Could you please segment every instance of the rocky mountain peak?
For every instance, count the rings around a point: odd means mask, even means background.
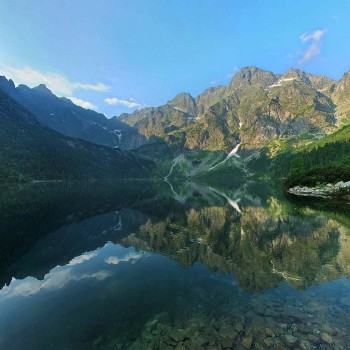
[[[311,82],[307,73],[299,69],[289,69],[282,77],[282,79],[288,79],[293,80],[293,79],[301,81],[307,84],[311,84]]]
[[[180,93],[177,95],[170,101],[166,104],[171,106],[173,106],[172,107],[190,115],[195,116],[196,116],[197,110],[196,102],[195,100],[189,93],[183,92],[184,93]]]
[[[277,75],[269,71],[265,70],[255,67],[244,67],[237,72],[234,76],[230,83],[229,88],[231,90],[235,90],[241,88],[241,87],[257,85],[266,88],[273,84],[279,79],[279,75]]]
[[[41,84],[37,86],[32,89],[39,92],[41,92],[49,94],[53,94],[50,89],[49,90],[45,84]]]
[[[299,69],[290,69],[283,75],[282,80],[296,80],[304,83],[309,85],[313,88],[317,90],[326,94],[330,92],[334,89],[334,85],[336,81],[323,75],[319,75],[308,73]]]
[[[201,117],[209,107],[222,100],[226,92],[226,87],[224,86],[219,86],[215,87],[211,87],[205,90],[204,92],[197,96],[196,100],[197,106],[197,117]]]
[[[15,86],[14,82],[10,79],[8,79],[4,76],[0,76],[0,88],[11,95],[12,95],[15,90]]]
[[[336,92],[341,92],[345,91],[345,90],[350,88],[350,71],[349,71],[345,73],[338,83],[336,88]]]
[[[338,118],[343,119],[345,123],[348,123],[350,118],[350,71],[346,72],[343,76],[335,86],[335,90],[332,96],[337,106],[337,114]]]
[[[348,72],[344,73],[344,74],[340,80],[339,79],[339,83],[338,85],[344,84],[344,83],[346,84],[350,82],[350,69]]]

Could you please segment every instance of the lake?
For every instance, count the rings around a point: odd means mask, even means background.
[[[279,183],[255,182],[210,185],[192,182],[175,183],[148,181],[93,182],[43,183],[4,185],[0,187],[0,350],[46,349],[257,349],[350,349],[350,206],[346,203],[285,197]]]

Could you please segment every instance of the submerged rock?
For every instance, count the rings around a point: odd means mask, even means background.
[[[320,338],[321,338],[323,342],[330,344],[332,344],[334,341],[332,337],[328,334],[324,332],[321,332],[320,334]]]
[[[300,344],[299,345],[300,349],[303,350],[309,350],[313,349],[313,348],[309,342],[310,341],[305,340],[301,340]]]
[[[274,344],[274,339],[270,337],[264,339],[264,344],[269,348],[271,348]]]
[[[265,330],[267,335],[271,337],[275,337],[275,333],[269,328],[266,328]]]
[[[236,338],[238,334],[235,329],[236,328],[231,325],[222,325],[219,331],[220,336],[225,337],[230,337],[234,339]]]
[[[186,337],[186,335],[184,331],[183,330],[179,330],[175,329],[170,333],[170,337],[174,340],[178,342],[183,341]]]
[[[251,337],[247,337],[243,339],[242,340],[242,344],[244,348],[249,350],[250,349],[251,349],[253,341],[253,338]]]
[[[225,337],[222,341],[221,344],[224,349],[229,348],[231,348],[233,345],[235,340],[233,338],[229,337]]]
[[[244,328],[243,324],[241,323],[243,322],[239,322],[235,324],[235,328],[238,333],[243,332]]]
[[[278,317],[279,315],[279,313],[275,310],[271,308],[266,308],[265,311],[265,316],[272,317]]]
[[[298,340],[298,338],[290,334],[286,335],[283,338],[284,343],[288,346],[292,346],[296,345],[296,344]]]
[[[316,335],[312,334],[308,334],[307,337],[308,341],[312,342],[310,343],[319,344],[320,342],[320,340]]]

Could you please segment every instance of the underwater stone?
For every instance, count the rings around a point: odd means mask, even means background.
[[[253,338],[251,337],[247,337],[242,340],[242,344],[245,349],[251,349],[252,344],[253,340]]]
[[[278,344],[276,345],[274,350],[287,350],[286,347],[280,344]]]
[[[244,327],[242,323],[240,322],[239,322],[235,324],[235,328],[237,332],[242,332],[244,329]]]
[[[264,340],[265,345],[269,347],[270,349],[274,344],[274,339],[270,337],[266,338]]]
[[[307,337],[308,341],[310,341],[312,343],[316,344],[320,343],[320,339],[316,336],[312,334],[308,334]]]
[[[290,328],[290,329],[292,332],[293,333],[294,333],[298,331],[298,328],[296,324],[293,324]]]
[[[328,334],[324,332],[322,332],[320,333],[320,337],[325,343],[332,344],[334,342],[333,338]]]
[[[157,319],[155,319],[151,321],[146,324],[146,327],[150,327],[152,329],[156,328],[156,327],[159,322],[159,320]]]
[[[221,344],[224,349],[227,348],[231,348],[234,342],[234,339],[230,337],[226,336],[228,337],[226,337],[222,340]]]
[[[220,336],[224,337],[228,336],[234,338],[234,340],[237,336],[238,335],[235,329],[236,328],[231,325],[222,325],[219,331]]]
[[[209,343],[209,340],[200,334],[196,335],[192,340],[191,338],[191,343],[197,347],[199,347],[200,348]]]
[[[335,335],[337,332],[338,331],[334,328],[328,325],[323,325],[322,327],[322,331],[331,335]]]
[[[170,345],[163,345],[163,349],[166,350],[174,350],[174,348]],[[134,350],[139,350],[140,348],[136,349]]]
[[[311,343],[310,345],[309,341],[305,340],[303,340],[299,343],[301,344],[299,345],[301,350],[311,350],[312,348]]]
[[[265,350],[266,348],[262,346],[258,345],[255,345],[254,350]]]
[[[279,316],[279,313],[276,311],[270,308],[266,308],[264,313],[266,316],[277,317]]]
[[[306,335],[310,333],[312,333],[312,327],[308,325],[303,324],[299,324],[297,327],[297,331]]]
[[[265,313],[265,307],[259,304],[256,304],[255,306],[255,310],[256,314],[260,315],[264,315]]]
[[[153,335],[151,333],[144,331],[142,334],[142,339],[147,342],[151,342],[153,338]]]
[[[293,336],[294,335],[288,334],[284,336],[283,339],[286,345],[290,346],[294,346],[298,340],[298,338]]]
[[[183,341],[186,337],[185,333],[183,332],[185,331],[179,330],[174,329],[170,334],[170,337],[174,340],[178,342]]]
[[[275,333],[269,328],[266,328],[265,330],[267,335],[269,335],[271,337],[275,337]]]
[[[152,334],[156,335],[160,335],[161,334],[161,330],[159,329],[154,329],[152,332]]]

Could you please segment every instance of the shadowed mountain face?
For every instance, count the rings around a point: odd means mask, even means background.
[[[1,140],[0,157],[1,162],[0,173],[0,181],[30,180],[81,179],[133,177],[144,177],[149,175],[153,163],[129,152],[96,145],[85,141],[65,136],[39,123],[31,112],[15,101],[0,89],[0,136]]]
[[[32,89],[24,85],[20,85],[16,88],[12,80],[8,80],[4,77],[0,77],[0,87],[15,100],[27,108],[36,118],[40,122],[48,127],[65,135],[85,140],[97,144],[114,148],[129,149],[133,149],[147,142],[146,138],[138,133],[137,130],[121,122],[117,119],[107,119],[103,114],[77,106],[70,100],[66,98],[60,98],[55,95],[44,85],[40,85]]]

